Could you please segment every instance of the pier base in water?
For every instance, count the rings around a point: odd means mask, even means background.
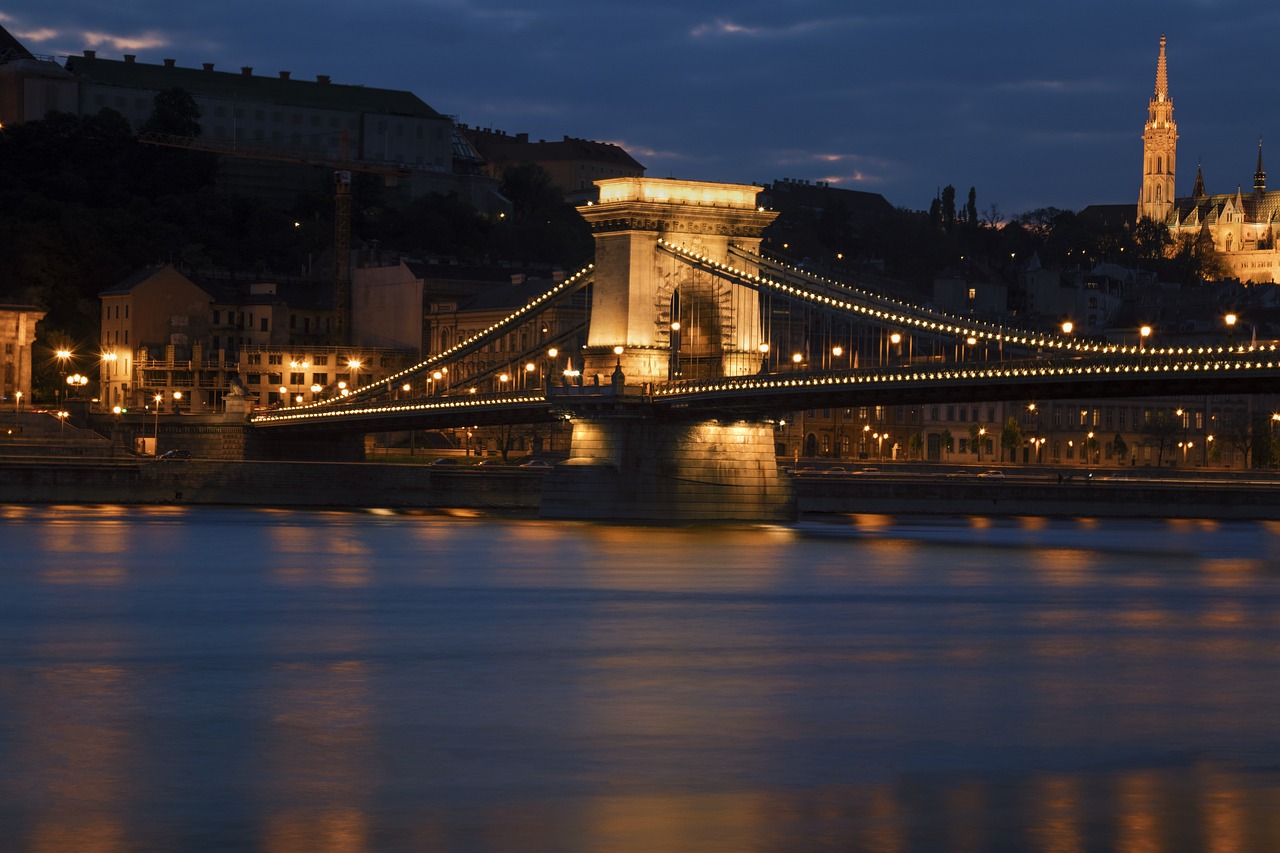
[[[773,425],[747,422],[661,422],[640,418],[574,420],[570,458],[550,471],[544,483],[540,515],[547,518],[679,521],[788,521],[795,515],[789,484],[779,477],[775,457]]]

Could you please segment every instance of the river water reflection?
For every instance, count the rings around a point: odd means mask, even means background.
[[[12,507],[0,510],[0,830],[4,850],[388,851],[413,850],[714,851],[1280,850],[1280,525],[1145,521],[845,518],[788,527],[661,528],[404,514],[134,507]]]

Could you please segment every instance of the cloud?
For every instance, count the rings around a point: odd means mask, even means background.
[[[690,29],[689,35],[696,39],[721,37],[774,38],[786,38],[807,35],[816,31],[829,31],[839,28],[845,28],[861,22],[864,19],[850,18],[817,19],[796,22],[780,27],[750,26],[724,18],[717,18],[712,21],[699,24]]]
[[[118,35],[109,33],[86,31],[80,34],[85,44],[92,48],[109,47],[119,50],[142,50],[167,46],[173,43],[171,39],[156,32],[151,31],[136,35]]]

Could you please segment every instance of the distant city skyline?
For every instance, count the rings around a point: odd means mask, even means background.
[[[238,2],[181,7],[144,0],[115,8],[76,0],[56,6],[22,0],[6,4],[0,22],[34,53],[62,57],[92,48],[105,58],[135,53],[141,63],[173,58],[188,68],[211,62],[224,71],[251,65],[258,74],[328,75],[336,82],[408,90],[458,122],[551,140],[567,134],[622,145],[654,176],[747,183],[793,178],[883,194],[895,206],[925,210],[939,188],[951,183],[962,197],[973,185],[981,211],[995,204],[1006,218],[1039,207],[1136,202],[1141,185],[1142,135],[1161,33],[1168,38],[1169,84],[1180,135],[1177,194],[1188,195],[1199,163],[1210,193],[1251,185],[1260,135],[1280,187],[1280,118],[1269,108],[1269,38],[1280,30],[1280,9],[1195,0],[1172,3],[1029,5],[989,1],[961,6],[931,2],[904,10],[858,14],[837,0],[790,3],[608,4],[563,0],[528,9],[484,0],[349,4],[315,2],[304,9]]]

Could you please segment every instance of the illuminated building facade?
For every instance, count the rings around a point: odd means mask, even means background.
[[[0,392],[6,406],[12,405],[16,410],[31,398],[33,346],[37,323],[44,318],[45,312],[33,306],[23,305],[0,305],[0,381]]]

